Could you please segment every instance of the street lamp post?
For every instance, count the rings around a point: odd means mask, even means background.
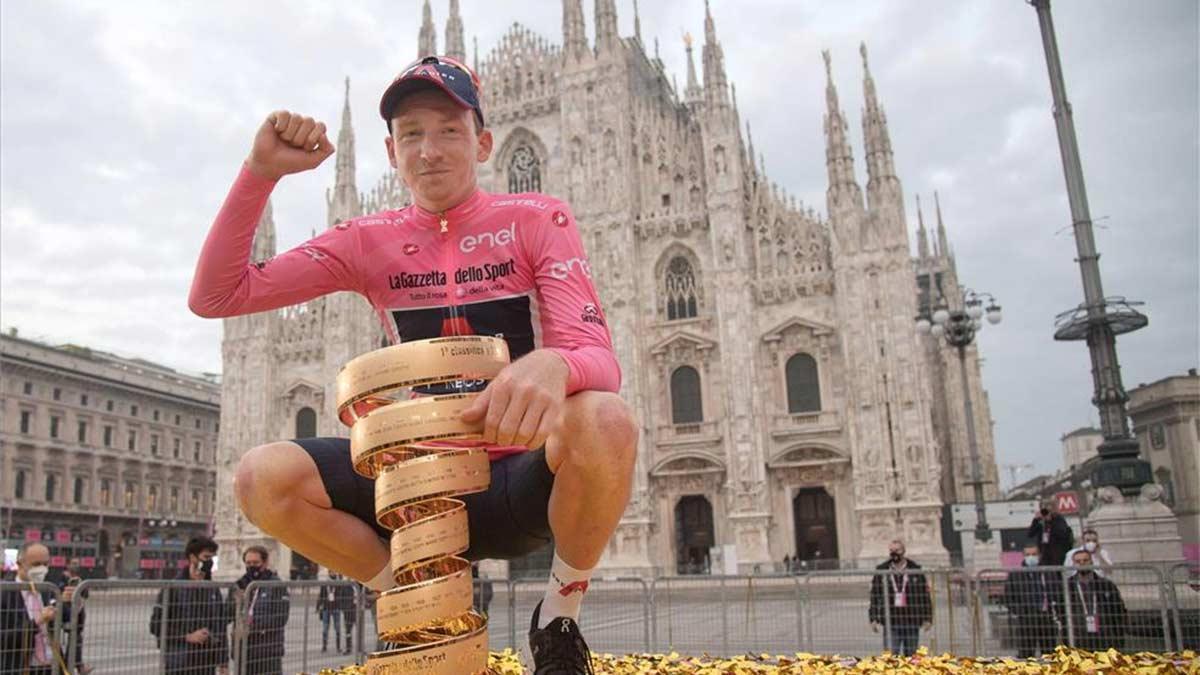
[[[961,308],[950,309],[943,298],[930,316],[923,314],[917,317],[916,326],[919,333],[932,335],[935,339],[944,338],[947,344],[956,348],[963,391],[963,402],[967,431],[969,456],[971,461],[971,481],[966,482],[973,487],[976,516],[975,538],[981,542],[991,541],[992,534],[986,518],[986,507],[983,491],[984,483],[979,457],[973,407],[966,365],[966,349],[972,343],[977,332],[982,329],[985,312],[983,304],[987,300],[986,320],[994,325],[1002,321],[1001,308],[990,293],[978,293],[969,289],[963,289]]]
[[[1153,481],[1150,464],[1140,458],[1138,441],[1130,434],[1126,406],[1128,396],[1123,386],[1115,341],[1116,336],[1137,330],[1148,325],[1148,318],[1135,308],[1143,303],[1119,297],[1106,297],[1102,287],[1099,263],[1071,108],[1066,95],[1065,83],[1050,8],[1050,0],[1028,0],[1037,12],[1048,69],[1054,105],[1053,109],[1062,160],[1085,302],[1056,316],[1055,340],[1085,340],[1089,347],[1094,388],[1093,403],[1098,407],[1104,442],[1097,448],[1100,460],[1094,474],[1095,487],[1115,487],[1124,495],[1135,495],[1143,484]]]

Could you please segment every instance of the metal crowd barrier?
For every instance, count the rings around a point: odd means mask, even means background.
[[[1125,651],[1171,651],[1173,644],[1170,617],[1178,612],[1172,602],[1161,565],[1120,564],[1109,567],[1041,567],[980,570],[976,575],[976,641],[972,652],[978,656],[1039,655],[1060,645],[1097,650],[1113,647]],[[1095,572],[1099,576],[1083,584],[1076,575],[1081,569]]]
[[[1174,649],[1179,650],[1200,650],[1200,560],[1189,563],[1181,563],[1170,566],[1165,575],[1165,579],[1170,599],[1169,607],[1174,640]]]
[[[799,575],[712,576],[702,575],[643,578],[594,578],[585,601],[583,625],[590,646],[597,652],[675,652],[727,656],[750,653],[792,654],[798,651],[859,656],[926,647],[932,652],[994,657],[1039,654],[1059,644],[1092,648],[1118,646],[1126,651],[1176,651],[1200,647],[1200,566],[1193,564],[1129,564],[1100,569],[1108,582],[1077,588],[1074,567],[985,569],[972,574],[958,568],[919,569],[894,576],[889,570],[822,570]],[[356,662],[379,648],[371,594],[352,581],[257,581],[240,590],[233,584],[207,582],[88,580],[74,588],[70,604],[52,583],[36,586],[56,612],[49,633],[57,655],[52,672],[176,673],[194,667],[227,669],[228,674],[309,673]],[[490,648],[525,652],[530,615],[545,590],[544,580],[475,579],[477,607],[489,615]],[[29,584],[3,583],[0,593],[23,593]],[[1094,613],[1099,626],[1089,627],[1087,615]],[[1108,593],[1092,598],[1092,587]]]
[[[823,571],[810,573],[800,577],[802,620],[805,630],[800,645],[805,652],[861,656],[876,654],[885,649],[910,652],[922,645],[936,652],[959,652],[970,644],[972,623],[970,579],[960,568],[907,569],[899,574],[874,570]]]

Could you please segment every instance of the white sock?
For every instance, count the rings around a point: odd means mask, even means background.
[[[393,577],[393,572],[389,556],[389,560],[384,566],[373,578],[368,581],[364,582],[364,585],[371,590],[382,592],[389,590],[397,585]]]
[[[538,629],[544,628],[556,618],[565,617],[578,621],[582,599],[586,592],[593,570],[578,570],[565,563],[555,552],[550,576],[540,612]]]

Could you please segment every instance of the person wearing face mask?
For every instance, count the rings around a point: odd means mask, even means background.
[[[49,570],[50,549],[38,542],[28,542],[18,552],[16,581],[25,587],[18,590],[0,592],[0,673],[28,673],[32,675],[50,675],[55,656],[51,630],[55,614],[50,599],[50,594],[34,585],[44,583]]]
[[[889,559],[877,566],[878,573],[873,577],[870,593],[869,620],[875,632],[879,632],[881,627],[887,627],[884,636],[884,649],[890,649],[894,654],[906,656],[913,654],[917,650],[920,628],[929,629],[932,619],[932,603],[926,578],[916,570],[921,570],[920,565],[906,557],[905,543],[897,539],[889,543]]]
[[[1001,603],[1006,606],[1011,616],[1010,623],[1019,658],[1037,657],[1052,651],[1057,643],[1057,628],[1051,611],[1054,606],[1056,589],[1061,596],[1061,582],[1055,574],[1037,569],[1040,558],[1036,542],[1030,542],[1025,546],[1022,567],[1009,573],[1006,580]]]
[[[1096,567],[1095,573],[1100,576],[1105,576],[1106,572],[1110,571],[1114,562],[1107,549],[1103,548],[1100,544],[1098,534],[1094,529],[1088,528],[1082,532],[1082,545],[1072,549],[1066,555],[1065,565],[1069,567],[1074,566],[1073,558],[1074,554],[1080,551],[1086,551],[1091,554],[1093,562]]]
[[[286,587],[279,585],[250,585],[256,582],[276,582],[281,579],[269,566],[269,553],[265,547],[255,545],[247,548],[242,555],[245,573],[236,583],[237,590],[230,601],[235,601],[240,597],[243,603],[240,617],[241,621],[239,628],[246,635],[246,673],[250,675],[279,675],[282,671],[285,632],[290,610],[290,598]]]
[[[227,599],[221,596],[220,586],[209,583],[218,546],[210,537],[198,536],[189,540],[185,548],[188,565],[180,569],[175,581],[190,582],[186,585],[169,587],[159,592],[151,615],[150,630],[156,637],[163,652],[164,671],[170,675],[227,675],[229,658],[227,625],[233,619]]]
[[[1126,608],[1117,586],[1110,580],[1097,574],[1091,567],[1094,561],[1091,554],[1085,550],[1079,550],[1073,554],[1073,567],[1081,568],[1074,572],[1068,582],[1067,599],[1071,608],[1070,616],[1075,647],[1092,651],[1104,651],[1110,648],[1119,650],[1123,648],[1127,624]],[[1063,623],[1067,620],[1064,604],[1060,600],[1056,612]]]

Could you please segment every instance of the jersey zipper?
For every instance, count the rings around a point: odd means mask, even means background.
[[[458,305],[458,285],[455,273],[455,263],[449,233],[449,222],[445,212],[438,213],[442,253],[442,267],[447,276],[448,289],[447,308],[449,315],[449,319],[454,335],[460,334],[458,328],[460,315]]]

